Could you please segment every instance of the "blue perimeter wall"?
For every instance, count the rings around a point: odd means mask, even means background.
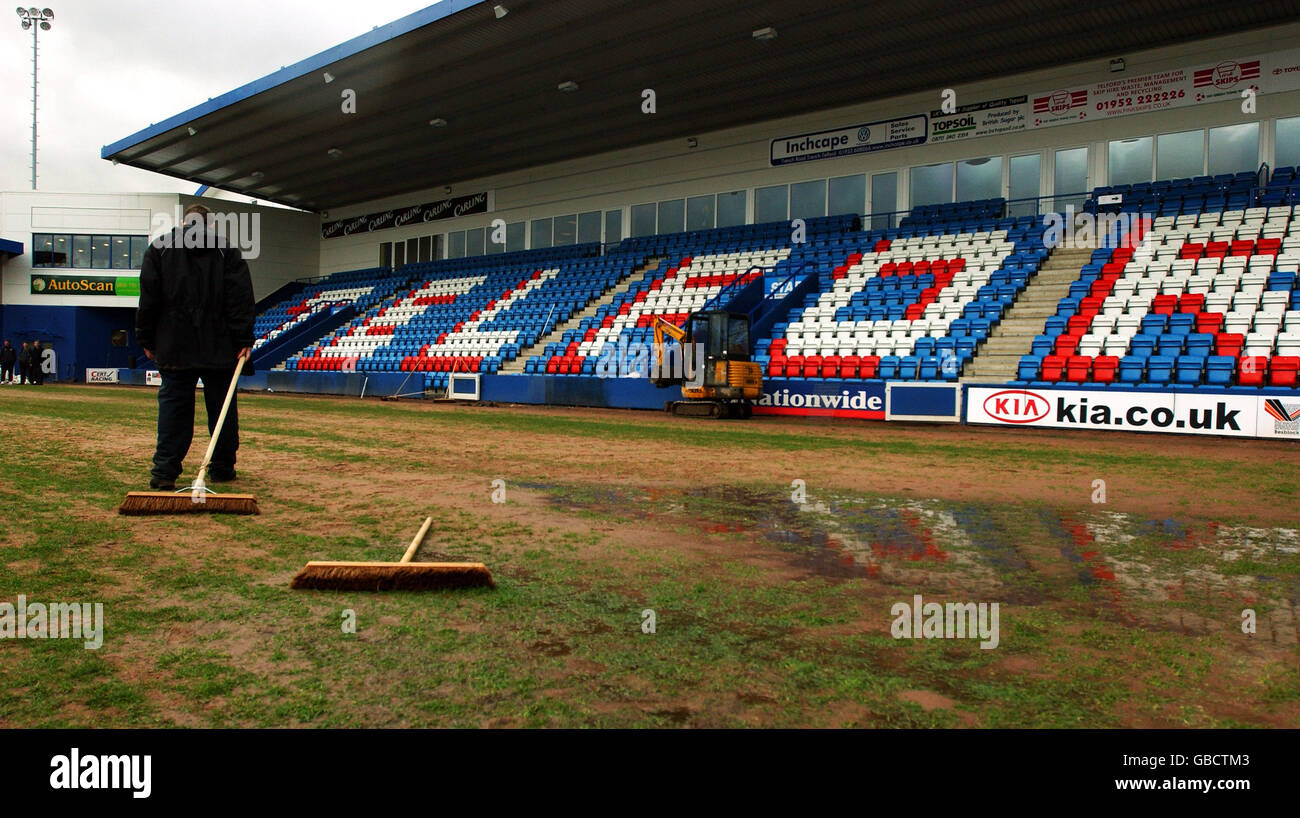
[[[138,366],[146,358],[134,339],[134,308],[106,307],[79,307],[27,305],[5,305],[0,310],[0,339],[8,338],[14,347],[20,349],[23,341],[37,340],[54,348],[58,364],[58,381],[84,381],[86,368],[116,368],[128,367],[130,356],[136,356]],[[127,330],[127,344],[124,348],[111,346],[111,335],[114,330]]]

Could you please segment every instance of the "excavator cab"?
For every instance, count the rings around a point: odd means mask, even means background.
[[[724,417],[750,417],[753,404],[762,394],[760,366],[750,360],[750,325],[748,316],[724,311],[704,311],[690,314],[683,329],[657,317],[654,324],[654,361],[657,373],[655,385],[662,386],[681,383],[683,400],[667,402],[666,409],[677,415]],[[681,343],[680,354],[681,365],[677,370],[665,365],[665,335]]]

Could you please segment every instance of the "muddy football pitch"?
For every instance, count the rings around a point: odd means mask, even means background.
[[[147,488],[156,405],[148,388],[52,386],[0,388],[0,604],[102,603],[101,645],[74,638],[30,638],[0,611],[0,727],[218,726],[1151,727],[1299,726],[1300,449],[1282,442],[771,418],[723,421],[601,410],[397,402],[269,394],[241,394],[240,479],[229,490],[256,494],[260,516],[121,517],[115,512],[127,491]],[[288,582],[310,559],[394,561],[429,514],[434,524],[416,560],[483,561],[495,575],[497,588],[432,593],[291,591]],[[953,610],[971,613],[967,633],[951,630]],[[208,436],[200,429],[186,469],[195,467]]]

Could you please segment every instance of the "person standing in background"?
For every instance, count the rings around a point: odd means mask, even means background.
[[[17,359],[20,375],[20,384],[23,385],[29,383],[29,346],[27,342],[23,342],[21,348],[18,352]]]
[[[9,340],[5,339],[3,343],[3,347],[0,347],[0,381],[6,384],[13,382],[14,367],[17,360],[17,355],[16,351],[12,346]]]
[[[42,349],[39,341],[33,340],[29,348],[29,375],[35,385],[43,385],[44,381],[44,373],[42,367]]]

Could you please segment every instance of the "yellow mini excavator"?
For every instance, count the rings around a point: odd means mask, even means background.
[[[681,384],[682,399],[665,403],[665,409],[679,416],[750,418],[754,403],[762,394],[761,367],[749,359],[749,316],[721,311],[702,311],[690,315],[682,328],[657,316],[653,324],[654,339],[651,376],[656,387]],[[676,361],[668,351],[665,335],[678,343]]]

